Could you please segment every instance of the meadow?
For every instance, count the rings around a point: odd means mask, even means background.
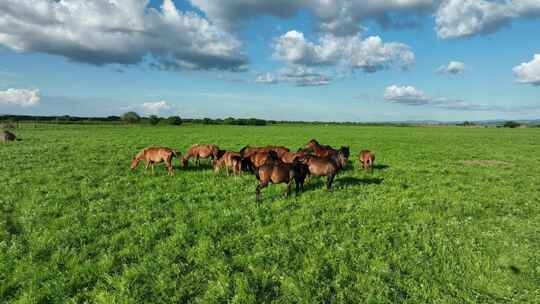
[[[25,126],[15,131],[22,141],[0,144],[0,303],[430,303],[540,303],[540,129],[515,129],[440,127],[369,127],[306,125],[280,125],[260,127],[186,125],[177,127],[167,126],[43,125],[36,128]],[[295,150],[312,138],[333,146],[350,145],[352,154],[351,168],[337,177],[333,194],[324,190],[324,179],[313,178],[299,197],[283,198],[284,184],[264,188],[262,204],[255,204],[255,177],[247,174],[237,177],[214,174],[206,161],[201,168],[180,169],[180,162],[175,160],[175,177],[167,177],[165,165],[158,165],[154,175],[143,175],[141,165],[136,172],[129,172],[130,158],[147,145],[164,145],[184,151],[193,143],[216,143],[223,149],[238,150],[245,145],[280,144]],[[376,152],[376,167],[373,173],[361,171],[354,156],[364,147]]]

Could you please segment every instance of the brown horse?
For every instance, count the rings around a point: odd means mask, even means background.
[[[373,170],[373,166],[375,159],[375,154],[373,153],[369,150],[363,150],[359,153],[358,157],[361,168],[368,170]]]
[[[200,165],[200,160],[201,158],[205,159],[210,158],[213,162],[213,160],[218,159],[219,147],[213,144],[193,144],[187,151],[182,159],[183,167],[187,167],[189,159],[194,157],[196,159],[195,162],[197,166]]]
[[[227,175],[229,175],[229,171],[232,170],[234,175],[239,174],[241,169],[240,167],[242,158],[240,153],[231,151],[226,151],[220,150],[218,154],[218,159],[213,161],[213,165],[215,174],[217,174],[222,167],[224,166],[226,170]]]
[[[338,150],[332,148],[331,146],[327,145],[321,145],[317,140],[313,139],[311,139],[306,145],[303,150],[311,151],[311,153],[317,156],[322,157],[326,157],[337,156],[338,152],[342,150],[344,157],[345,157],[347,161],[350,155],[350,151],[349,147],[345,146],[343,146]]]
[[[275,161],[279,160],[278,154],[274,151],[270,150],[265,152],[256,152],[252,151],[244,154],[247,155],[242,157],[241,166],[242,170],[251,172],[255,173],[256,169],[262,166],[268,161]]]
[[[255,147],[246,146],[240,150],[240,152],[244,158],[246,157],[250,157],[252,154],[257,153],[263,152],[267,153],[271,151],[275,152],[276,153],[278,157],[280,157],[285,153],[290,152],[290,149],[287,148],[282,146],[275,146]]]
[[[301,149],[300,149],[296,152],[287,152],[283,154],[282,154],[280,158],[282,162],[290,164],[292,164],[295,159],[296,158],[300,158],[305,156],[309,154],[309,150]]]
[[[328,157],[321,157],[314,155],[308,155],[299,159],[303,163],[307,166],[309,171],[309,175],[314,176],[327,176],[327,190],[332,192],[332,184],[335,177],[340,171],[346,167],[347,161],[343,151],[338,151],[336,155],[332,155]]]
[[[15,135],[11,132],[6,130],[0,132],[0,142],[9,141],[15,141],[17,139]]]
[[[150,166],[153,174],[154,172],[154,164],[157,163],[165,162],[167,166],[168,170],[168,175],[171,176],[173,175],[173,171],[172,158],[175,157],[180,158],[181,154],[177,151],[169,148],[163,147],[148,147],[139,152],[132,160],[131,165],[131,171],[135,170],[139,163],[139,162],[144,160],[146,163],[145,172]]]
[[[307,166],[297,160],[299,159],[294,160],[292,164],[285,163],[278,159],[278,160],[269,159],[266,163],[255,170],[255,174],[258,181],[258,184],[256,188],[256,202],[260,202],[261,198],[261,189],[266,188],[271,182],[272,184],[287,183],[287,188],[285,194],[287,198],[290,194],[293,180],[295,183],[295,192],[297,196],[303,188],[304,181],[308,172]]]

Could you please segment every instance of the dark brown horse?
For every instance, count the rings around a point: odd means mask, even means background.
[[[373,170],[373,166],[375,159],[375,154],[373,153],[369,150],[363,150],[359,153],[358,157],[361,168],[368,170]]]
[[[226,151],[220,150],[218,154],[218,159],[213,161],[214,172],[217,174],[222,167],[225,167],[227,175],[229,175],[229,171],[232,170],[234,175],[240,174],[241,166],[241,162],[242,158],[240,153],[231,151]]]
[[[146,162],[145,171],[151,166],[152,174],[154,173],[154,164],[157,163],[165,162],[167,166],[168,170],[168,175],[171,176],[173,175],[173,171],[172,158],[175,157],[180,158],[182,154],[177,151],[169,148],[163,147],[148,147],[139,152],[132,160],[131,165],[131,171],[135,170],[141,160]]]
[[[182,160],[184,167],[187,167],[190,158],[195,158],[196,165],[200,165],[200,158],[205,159],[210,158],[212,161],[218,158],[219,148],[217,145],[211,144],[195,144],[190,147],[187,151]]]
[[[258,184],[256,188],[256,201],[260,203],[261,197],[261,189],[266,188],[270,183],[274,184],[285,183],[288,184],[285,195],[287,198],[290,194],[293,180],[295,183],[295,192],[297,196],[303,188],[304,181],[308,172],[308,167],[297,159],[291,164],[285,163],[278,159],[277,160],[269,159],[267,162],[255,170],[255,174],[258,181]]]
[[[337,154],[326,157],[321,157],[314,155],[308,155],[299,159],[303,163],[308,167],[310,177],[311,176],[327,176],[327,190],[332,192],[332,184],[335,177],[340,171],[346,167],[347,160],[343,151],[338,151]]]

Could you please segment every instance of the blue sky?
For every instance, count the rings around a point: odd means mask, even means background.
[[[0,3],[0,114],[17,114],[100,116],[115,115],[131,110],[147,115],[194,117],[250,117],[291,120],[361,121],[523,119],[540,118],[540,38],[540,1],[436,0],[383,1],[319,0],[283,1],[233,0],[225,2],[214,0],[169,1],[119,0],[61,1],[37,0],[31,5],[23,1],[7,0]]]

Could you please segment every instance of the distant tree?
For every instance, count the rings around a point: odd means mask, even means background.
[[[121,118],[123,119],[121,120],[125,122],[131,124],[140,122],[140,116],[135,112],[131,111],[123,114]]]
[[[182,121],[181,117],[177,116],[169,116],[171,117],[167,118],[167,122],[168,124],[177,126],[182,125],[183,121]]]
[[[474,126],[477,125],[473,122],[468,121],[465,121],[460,125],[465,126]]]
[[[521,126],[521,124],[517,122],[513,121],[508,121],[506,122],[505,122],[503,126],[506,128],[516,128]]]
[[[150,124],[151,125],[155,126],[156,125],[160,122],[160,118],[159,117],[155,115],[150,115],[152,116],[149,116],[148,120]]]
[[[235,118],[231,117],[228,117],[224,119],[224,124],[230,125],[234,125],[235,123]]]

